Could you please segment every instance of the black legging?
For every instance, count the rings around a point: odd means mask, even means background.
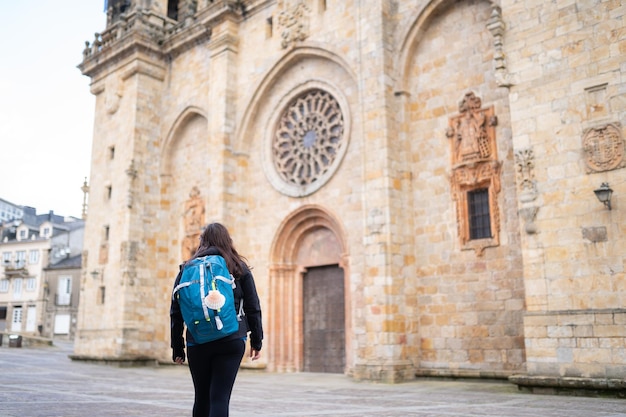
[[[193,417],[229,417],[229,403],[232,390],[239,367],[245,351],[245,342],[241,339],[227,341],[219,341],[196,345],[188,347],[188,360],[195,391],[195,397],[193,409]]]

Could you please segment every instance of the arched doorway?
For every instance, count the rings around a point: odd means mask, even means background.
[[[281,225],[272,246],[270,271],[269,316],[269,368],[274,371],[285,372],[295,372],[299,371],[343,373],[348,365],[349,340],[346,336],[346,332],[350,309],[348,285],[347,255],[344,234],[335,217],[319,206],[303,206],[287,218]],[[326,361],[319,360],[326,357]]]

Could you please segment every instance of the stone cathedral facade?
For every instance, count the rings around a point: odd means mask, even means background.
[[[466,376],[508,378],[521,385],[617,387],[626,385],[626,167],[624,134],[626,119],[626,8],[619,1],[443,0],[109,0],[105,29],[85,45],[80,71],[89,78],[96,101],[88,215],[86,225],[80,310],[74,357],[93,360],[170,362],[169,309],[172,286],[179,264],[193,252],[203,225],[217,220],[229,227],[237,247],[252,264],[263,307],[265,333],[262,366],[274,372],[339,372],[361,379],[397,382],[421,376]],[[612,197],[604,204],[594,195],[610,189]]]

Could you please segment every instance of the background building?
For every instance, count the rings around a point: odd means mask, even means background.
[[[27,336],[41,336],[51,338],[55,335],[73,336],[69,324],[75,323],[79,296],[78,286],[80,275],[80,258],[82,250],[85,221],[71,217],[67,218],[51,213],[37,215],[35,208],[24,206],[22,219],[3,222],[1,227],[0,252],[2,256],[0,283],[0,331]]]
[[[18,219],[22,218],[23,214],[23,208],[20,206],[7,201],[3,199],[0,199],[0,222],[4,222],[9,220]]]
[[[81,71],[90,78],[96,105],[90,189],[90,210],[86,226],[83,283],[75,354],[76,358],[133,360],[145,357],[169,362],[169,299],[178,264],[191,254],[203,224],[218,219],[230,228],[239,250],[251,260],[262,300],[266,332],[263,361],[269,370],[343,372],[360,379],[402,381],[419,375],[513,377],[518,384],[560,384],[574,377],[577,384],[602,384],[626,374],[625,214],[626,177],[624,153],[626,10],[618,1],[579,2],[410,0],[275,0],[153,1],[108,1],[107,27],[85,48]],[[601,204],[594,193],[605,182],[612,190],[611,207]]]
[[[76,331],[76,327],[79,297],[80,293],[81,263],[81,254],[71,256],[67,256],[53,264],[50,264],[44,271],[45,276],[44,291],[44,324],[42,334],[49,338],[66,338],[73,341]]]

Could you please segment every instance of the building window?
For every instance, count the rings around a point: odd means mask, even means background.
[[[26,291],[34,291],[36,287],[36,279],[33,277],[29,277],[31,278],[27,278],[26,283]]]
[[[7,293],[9,289],[9,280],[5,279],[0,279],[0,292],[3,293]]]
[[[59,278],[57,290],[57,305],[70,305],[71,301],[71,283],[72,281],[71,276],[61,276]]]
[[[99,288],[98,295],[98,304],[103,305],[105,302],[105,288],[104,286],[100,286]]]
[[[178,20],[178,5],[179,1],[177,0],[169,0],[168,3],[168,9],[167,13],[168,17],[174,20]]]
[[[272,17],[270,17],[266,19],[266,39],[268,39],[272,37],[273,35],[273,21]]]
[[[22,278],[15,278],[13,281],[13,295],[14,299],[17,299],[21,297],[22,291]]]
[[[50,235],[50,227],[44,227],[42,230],[42,235],[44,238],[48,238]]]
[[[21,268],[25,266],[26,260],[26,251],[17,251],[16,254],[16,268]]]
[[[39,250],[31,250],[29,254],[29,262],[30,264],[34,264],[38,263],[39,259]]]
[[[25,230],[20,230],[19,232],[19,236],[20,240],[26,239],[27,237],[27,231]]]
[[[467,200],[468,206],[469,234],[471,240],[477,239],[490,238],[491,236],[490,214],[489,195],[488,189],[476,189],[468,192]]]
[[[2,257],[2,262],[4,266],[9,265],[11,261],[11,252],[3,252]]]

